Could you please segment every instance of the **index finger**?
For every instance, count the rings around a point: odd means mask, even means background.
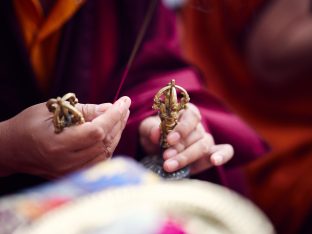
[[[98,141],[102,141],[105,137],[107,133],[111,131],[113,128],[121,119],[126,117],[131,102],[129,98],[125,97],[120,99],[107,109],[104,113],[97,117],[91,122],[87,122],[83,124],[78,126],[74,126],[70,128],[65,128],[63,134],[59,134],[58,138],[58,142],[65,147],[72,150],[80,150],[90,146]]]
[[[174,134],[175,133],[179,133],[182,138],[186,138],[197,126],[198,124],[201,120],[201,116],[198,110],[194,105],[190,105],[187,109],[183,111],[181,116],[176,127],[175,128],[168,136],[168,138],[171,138]],[[171,140],[169,139],[168,139],[169,141]]]
[[[73,126],[68,128],[65,128],[61,134],[54,134],[56,144],[73,151],[82,149],[91,145],[92,145],[98,141],[101,141],[104,137],[104,133],[102,129],[98,126],[97,126],[90,122],[86,122],[82,124],[77,126]]]
[[[81,112],[86,122],[87,121],[91,121],[103,113],[113,105],[110,103],[103,103],[98,105],[94,104],[83,104],[77,103],[75,107]]]
[[[101,115],[94,119],[92,122],[94,124],[101,127],[104,131],[106,133],[110,131],[118,122],[126,117],[129,110],[130,104],[131,106],[131,101],[129,97],[123,97],[118,100],[109,108]]]

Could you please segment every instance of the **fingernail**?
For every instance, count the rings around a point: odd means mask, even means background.
[[[181,138],[179,133],[175,132],[173,132],[169,134],[168,139],[170,139],[171,142],[176,142]]]
[[[170,149],[166,150],[165,154],[165,158],[167,158],[167,159],[171,158],[177,154],[177,151],[174,149]]]
[[[129,108],[131,103],[131,99],[129,97],[125,96],[121,98],[116,101],[117,105],[118,105],[118,109],[121,114],[126,110],[124,109],[128,109]]]
[[[216,166],[220,166],[221,165],[223,161],[223,157],[221,155],[217,154],[216,154],[212,156],[211,160],[212,160],[214,165]]]
[[[178,166],[179,165],[177,160],[169,159],[171,160],[169,160],[165,162],[166,166],[169,171],[173,171],[177,170]]]
[[[123,102],[127,104],[128,105],[132,104],[131,103],[131,99],[127,96],[123,96],[125,97],[122,97]]]

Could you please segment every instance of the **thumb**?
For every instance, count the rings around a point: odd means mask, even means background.
[[[105,103],[97,105],[98,104],[83,104],[79,103],[74,106],[82,113],[82,114],[86,121],[91,121],[95,118],[102,114],[113,105],[110,103]]]

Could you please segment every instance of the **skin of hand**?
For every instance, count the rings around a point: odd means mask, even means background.
[[[199,111],[195,105],[189,103],[187,109],[180,112],[178,123],[174,130],[168,134],[167,140],[171,147],[165,150],[163,154],[164,161],[164,169],[168,172],[173,172],[182,168],[190,164],[192,175],[203,171],[213,166],[219,166],[229,161],[233,157],[234,153],[233,147],[228,144],[223,144],[215,145],[212,135],[206,132],[201,121],[201,116]],[[151,116],[142,121],[139,128],[140,136],[140,142],[145,151],[149,155],[159,153],[160,126],[159,128],[160,120],[158,116]]]
[[[131,104],[130,98],[126,97],[122,97],[113,104],[107,103],[98,105],[92,104],[77,104],[76,108],[81,111],[86,121],[82,124],[65,128],[61,133],[57,134],[54,131],[54,127],[52,121],[52,114],[47,109],[45,103],[37,104],[26,109],[14,117],[6,121],[0,123],[0,141],[1,145],[0,150],[0,165],[7,174],[18,173],[26,173],[41,176],[47,178],[55,178],[80,168],[88,166],[107,159],[111,157],[120,139],[130,113],[129,108]]]

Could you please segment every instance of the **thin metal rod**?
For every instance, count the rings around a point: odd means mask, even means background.
[[[141,44],[145,34],[147,30],[148,25],[149,25],[153,15],[154,11],[156,7],[157,3],[158,0],[153,0],[150,5],[147,13],[145,16],[143,23],[140,30],[137,38],[136,39],[135,44],[125,68],[124,73],[123,71],[121,82],[114,98],[114,102],[116,101],[119,96],[120,93],[125,81],[131,67],[136,54]]]

